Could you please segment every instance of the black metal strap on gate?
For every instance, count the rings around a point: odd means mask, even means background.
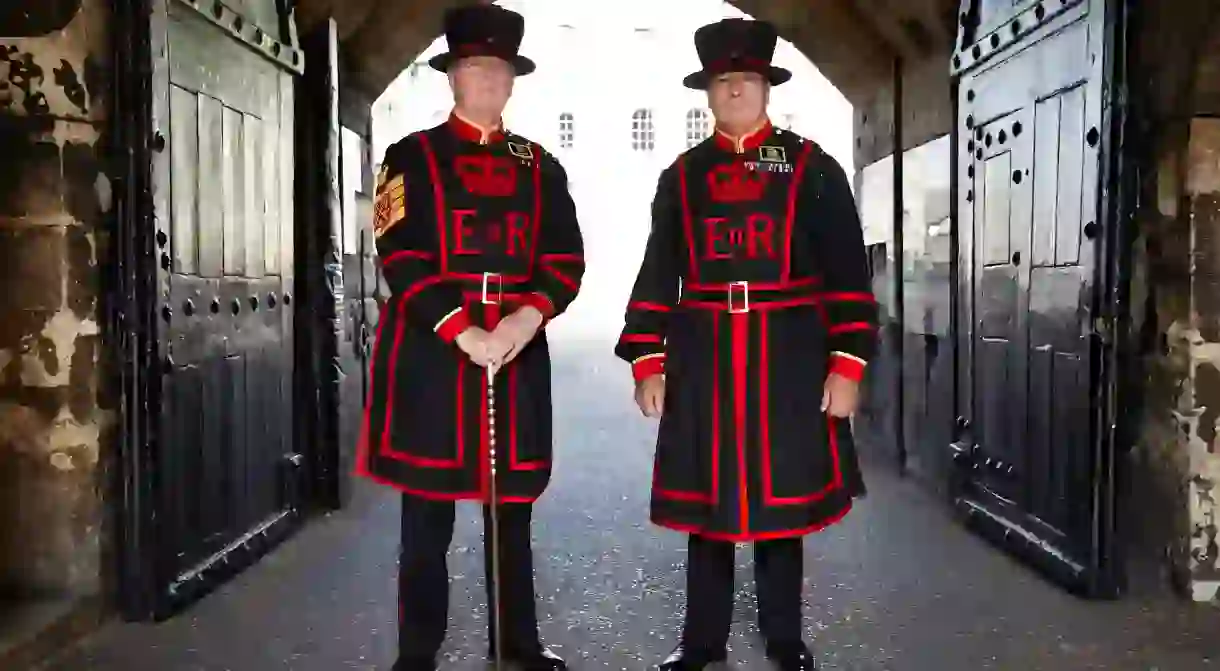
[[[298,74],[303,74],[305,63],[304,53],[294,45],[277,39],[246,17],[228,7],[218,0],[175,0],[180,4],[193,10],[210,22],[224,30],[237,40],[261,55],[281,66]],[[277,2],[277,9],[282,4]]]

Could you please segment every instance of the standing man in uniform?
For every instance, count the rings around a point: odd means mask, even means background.
[[[633,366],[637,403],[645,416],[660,418],[651,509],[653,523],[689,534],[686,616],[680,644],[660,666],[661,671],[698,670],[725,659],[732,612],[735,543],[753,542],[760,625],[768,656],[781,671],[815,669],[815,660],[802,639],[802,537],[842,520],[863,488],[848,419],[857,405],[858,383],[874,346],[875,302],[871,293],[861,226],[845,173],[837,162],[811,141],[772,126],[766,114],[770,87],[786,82],[792,73],[771,64],[778,35],[768,22],[728,19],[698,29],[694,41],[703,69],[685,78],[686,87],[705,90],[717,126],[713,136],[681,155],[659,178],[647,246],[615,353]]]
[[[485,529],[489,529],[489,427],[487,368],[494,369],[496,406],[495,420],[502,610],[498,611],[492,577],[488,570],[489,632],[494,632],[496,612],[503,613],[503,641],[490,640],[512,667],[526,671],[565,669],[565,663],[540,643],[535,603],[530,532],[532,505],[549,483],[552,452],[550,361],[543,326],[566,309],[578,293],[584,270],[583,243],[564,168],[538,144],[503,129],[501,117],[517,77],[534,71],[535,63],[517,53],[524,34],[523,16],[490,3],[451,9],[443,19],[450,51],[430,59],[430,66],[448,74],[455,101],[453,114],[440,126],[412,134],[388,148],[378,180],[374,227],[383,273],[392,294],[379,324],[373,360],[372,390],[358,463],[359,473],[402,492],[402,542],[399,573],[399,655],[395,671],[431,671],[446,633],[449,578],[445,559],[454,529],[455,500],[483,501]],[[492,548],[485,541],[485,564],[492,565]]]

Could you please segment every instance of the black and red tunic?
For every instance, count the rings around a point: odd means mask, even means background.
[[[666,394],[656,450],[651,517],[660,526],[726,540],[743,541],[804,535],[841,520],[864,488],[848,421],[829,417],[821,411],[824,381],[832,371],[858,380],[875,347],[876,304],[872,293],[860,220],[843,168],[812,141],[768,125],[736,141],[720,133],[688,151],[661,174],[653,204],[652,227],[615,354],[632,364],[636,380],[663,372]]]
[[[445,124],[407,136],[387,149],[378,183],[374,226],[382,270],[392,294],[380,319],[373,356],[371,389],[357,461],[357,474],[421,497],[446,500],[487,499],[489,487],[489,434],[485,370],[473,364],[452,340],[471,323],[490,330],[505,316],[524,304],[537,307],[548,321],[564,311],[577,295],[584,271],[583,244],[565,171],[554,157],[527,139],[498,131],[485,131],[453,115]],[[550,362],[545,332],[541,332],[496,378],[497,480],[501,501],[522,502],[536,500],[549,483],[552,453],[552,419]]]

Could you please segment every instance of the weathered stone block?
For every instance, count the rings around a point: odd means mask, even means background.
[[[65,226],[0,229],[0,283],[7,289],[0,293],[0,314],[8,321],[19,312],[45,312],[58,310],[64,303],[64,280],[66,271],[67,249]],[[24,320],[17,319],[12,323],[0,324],[0,347],[14,342],[12,330]]]
[[[0,163],[0,217],[26,218],[47,217],[59,214],[63,211],[63,195],[64,185],[59,147],[55,143],[43,142],[32,142],[22,128],[11,128],[5,133],[4,125],[0,125],[0,146],[4,147],[5,158]]]

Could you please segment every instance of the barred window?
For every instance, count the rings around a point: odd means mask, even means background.
[[[708,137],[710,133],[709,114],[705,109],[699,108],[693,108],[686,113],[686,145],[688,149],[693,147],[701,142]]]
[[[636,151],[652,151],[655,147],[655,135],[653,121],[653,115],[651,110],[642,108],[635,111],[632,116],[632,149]]]
[[[568,112],[560,113],[559,120],[559,145],[561,149],[571,149],[574,144],[574,115]]]

